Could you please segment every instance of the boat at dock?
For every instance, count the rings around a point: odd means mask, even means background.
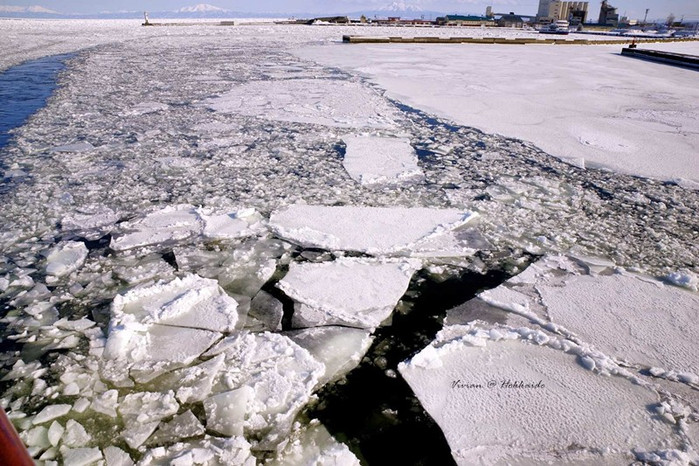
[[[546,34],[562,34],[564,35],[569,34],[569,22],[565,20],[559,20],[543,27],[539,31],[539,33]]]

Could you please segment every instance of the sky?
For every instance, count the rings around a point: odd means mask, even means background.
[[[391,4],[395,0],[89,0],[0,0],[0,6],[28,6],[37,5],[66,14],[93,14],[107,11],[111,12],[126,11],[170,11],[200,3],[205,3],[234,11],[256,13],[333,13],[372,10]],[[504,13],[511,11],[521,14],[536,14],[539,0],[397,0],[408,5],[414,5],[426,10],[448,13],[473,14],[483,14],[487,5],[492,5],[495,12]],[[647,19],[664,19],[672,12],[678,20],[683,16],[687,20],[699,21],[699,0],[608,0],[612,5],[618,8],[618,14],[634,19],[643,19],[646,7],[650,10]],[[590,18],[597,18],[600,0],[590,0]]]

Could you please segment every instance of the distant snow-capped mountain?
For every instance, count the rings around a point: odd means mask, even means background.
[[[30,6],[22,6],[4,5],[0,5],[0,13],[5,13],[20,14],[24,13],[41,14],[61,14],[58,12],[38,5]]]
[[[424,10],[416,5],[407,4],[404,2],[394,2],[379,8],[378,11],[403,12],[420,12]]]
[[[177,12],[180,13],[205,13],[224,12],[228,11],[228,10],[208,4],[197,4],[197,5],[180,8]]]

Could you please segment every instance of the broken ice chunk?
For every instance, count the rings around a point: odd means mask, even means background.
[[[323,325],[343,325],[361,328],[374,328],[389,316],[399,300],[407,289],[415,267],[407,262],[384,262],[374,260],[342,258],[332,262],[316,263],[292,263],[288,273],[277,286],[300,305],[295,306],[292,320],[294,327],[307,327]]]
[[[49,429],[43,426],[37,426],[20,433],[20,437],[27,447],[35,447],[38,451],[42,451],[52,446],[48,434]]]
[[[363,185],[368,185],[380,183],[391,183],[417,180],[424,176],[417,162],[417,156],[408,139],[404,138],[391,138],[372,136],[349,135],[342,138],[347,147],[343,162],[344,167],[352,178]]]
[[[105,448],[104,448],[103,452],[106,463],[106,466],[133,466],[134,463],[130,456],[126,452],[119,448],[114,446],[110,446]]]
[[[444,432],[457,464],[525,462],[535,464],[560,461],[559,452],[565,451],[567,459],[580,464],[616,464],[622,462],[611,452],[623,452],[633,459],[632,450],[636,448],[676,448],[682,444],[680,436],[673,432],[672,426],[659,420],[648,408],[657,402],[657,393],[649,387],[637,384],[620,376],[602,376],[586,370],[578,364],[576,356],[554,348],[566,346],[566,341],[550,338],[547,346],[524,341],[534,331],[524,328],[495,327],[496,332],[465,326],[457,326],[449,331],[443,331],[436,341],[410,360],[399,365],[399,370],[425,408]],[[470,340],[475,337],[482,341],[482,346],[473,346]],[[574,451],[569,445],[578,445]]]
[[[65,431],[65,429],[58,421],[54,421],[51,425],[48,430],[48,440],[53,447],[57,446],[59,442]]]
[[[300,465],[313,465],[360,466],[360,462],[347,446],[334,439],[323,425],[314,419],[310,424],[292,433],[290,440],[285,446],[270,462],[265,463],[269,466]]]
[[[407,208],[398,207],[390,208],[347,206],[330,207],[326,206],[294,205],[271,214],[270,226],[278,236],[306,247],[317,247],[330,250],[342,250],[362,252],[375,255],[398,254],[408,254],[419,247],[420,243],[462,226],[478,215],[474,213],[451,209]]]
[[[65,404],[56,404],[47,406],[34,417],[33,422],[35,425],[50,421],[65,415],[71,410],[71,405]]]
[[[288,338],[278,334],[265,332],[260,334],[241,334],[230,337],[217,345],[210,352],[225,355],[225,366],[220,372],[212,391],[214,395],[245,387],[252,388],[255,397],[248,405],[244,425],[246,432],[251,431],[265,436],[258,448],[273,448],[284,439],[293,419],[301,408],[306,404],[324,371],[324,366],[314,358],[305,350]]]
[[[270,294],[264,291],[261,291],[252,299],[250,308],[249,315],[264,324],[265,330],[278,331],[282,329],[282,321],[284,314],[282,303]]]
[[[199,209],[199,213],[204,223],[203,233],[205,237],[212,239],[232,239],[241,238],[253,235],[265,229],[261,222],[262,218],[254,209],[244,209],[236,212],[220,214],[203,209]]]
[[[325,365],[325,373],[318,383],[319,387],[343,376],[357,366],[373,341],[369,331],[342,327],[319,327],[289,332],[285,334],[302,347],[308,350],[310,354]]]
[[[119,404],[118,410],[120,415],[124,418],[125,422],[141,424],[157,421],[176,414],[179,408],[173,392],[164,393],[150,392],[140,392],[127,394]]]
[[[365,127],[384,128],[392,126],[397,115],[396,111],[382,98],[358,83],[343,80],[307,79],[285,79],[266,81],[252,81],[235,86],[232,90],[220,96],[208,100],[207,105],[215,111],[239,115],[256,116],[279,121],[289,121],[343,127]]]
[[[62,447],[60,450],[63,458],[63,462],[65,465],[76,466],[87,466],[103,459],[102,454],[99,448],[79,448],[73,449]]]
[[[129,447],[136,449],[145,443],[157,428],[160,423],[158,420],[144,424],[138,423],[130,423],[126,424],[125,429],[122,433],[122,436]]]
[[[146,370],[151,366],[147,363],[158,362],[189,364],[221,337],[220,333],[212,331],[161,325],[144,326],[130,323],[110,324],[109,336],[103,357],[108,360],[117,360],[127,365],[139,369]],[[135,364],[140,362],[144,364]]]
[[[189,466],[193,465],[210,466],[256,466],[255,457],[251,455],[249,443],[241,436],[226,439],[207,436],[202,440],[178,443],[167,448],[161,447],[148,450],[138,464],[140,466]]]
[[[84,447],[91,439],[91,437],[82,425],[73,419],[69,419],[66,423],[65,430],[61,441],[64,446],[73,448],[76,447]]]
[[[201,435],[205,432],[205,428],[191,411],[192,410],[188,410],[183,413],[174,417],[171,422],[161,424],[157,431],[150,439],[150,444],[172,443],[187,438]]]
[[[110,417],[116,417],[117,415],[116,409],[118,402],[118,390],[109,390],[103,393],[102,393],[96,397],[93,401],[91,405],[91,409],[96,412],[104,414]]]
[[[190,205],[179,205],[175,206],[168,206],[158,211],[153,212],[140,219],[122,224],[121,228],[123,233],[112,238],[110,246],[114,251],[122,251],[134,248],[156,244],[160,245],[189,238],[194,235],[201,234],[203,227],[202,221],[195,208]]]
[[[255,392],[251,386],[243,386],[237,389],[221,393],[204,400],[204,407],[206,412],[208,429],[227,436],[243,435],[246,415],[252,411],[250,406],[255,396]]]
[[[61,228],[65,231],[76,231],[83,235],[90,240],[94,240],[100,238],[104,233],[108,232],[111,228],[119,219],[119,215],[111,209],[107,207],[99,205],[89,205],[85,206],[81,206],[78,211],[66,215],[61,222]]]
[[[234,329],[238,318],[236,301],[225,293],[215,280],[207,279],[189,274],[182,278],[177,278],[169,282],[160,282],[149,287],[137,288],[115,298],[111,309],[113,321],[128,321],[132,319],[141,324],[152,324],[156,323],[171,326],[194,328],[224,332],[228,332]]]
[[[47,257],[46,272],[49,275],[60,277],[67,275],[80,268],[87,257],[89,251],[83,242],[68,241],[59,245],[51,251]]]
[[[224,363],[224,355],[221,354],[211,359],[195,366],[178,369],[156,381],[160,390],[174,390],[176,394],[176,398],[182,403],[192,403],[201,401],[208,397],[212,387],[214,379]]]
[[[160,282],[149,287],[137,288],[115,298],[111,308],[112,318],[109,325],[109,333],[103,357],[108,360],[120,360],[130,366],[138,362],[161,362],[189,364],[222,336],[218,331],[232,331],[237,321],[237,303],[220,288],[215,280],[205,279],[192,274],[167,282]],[[146,365],[133,368],[147,369]]]

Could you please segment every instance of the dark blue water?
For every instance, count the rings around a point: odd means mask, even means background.
[[[11,68],[0,74],[0,148],[4,147],[11,138],[10,131],[15,128],[21,126],[33,114],[45,105],[48,99],[55,90],[58,73],[64,69],[66,60],[71,58],[74,54],[64,54],[46,57],[21,64]]]

